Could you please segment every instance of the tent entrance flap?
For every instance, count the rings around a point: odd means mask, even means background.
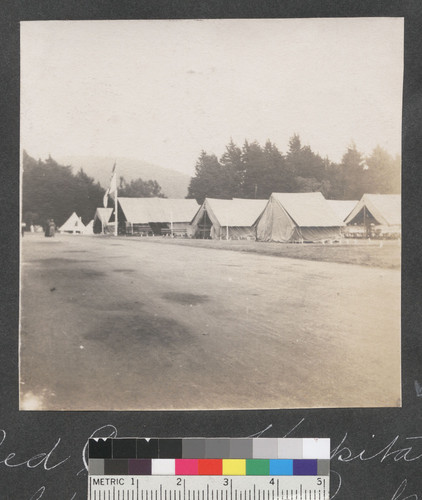
[[[377,225],[379,224],[378,220],[374,217],[366,206],[364,206],[356,216],[355,216],[353,220],[353,224],[357,225],[368,226],[372,224]]]
[[[277,201],[271,198],[257,225],[257,239],[261,241],[265,241],[286,242],[291,241],[292,237],[296,231],[296,225],[281,205]]]
[[[197,223],[197,226],[195,234],[195,238],[200,239],[210,239],[211,237],[211,233],[213,225],[211,220],[210,219],[206,210],[204,209]]]

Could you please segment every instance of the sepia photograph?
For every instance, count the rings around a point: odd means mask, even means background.
[[[356,18],[55,21],[23,21],[20,25],[21,52],[20,139],[20,320],[19,339],[19,391],[20,411],[92,410],[192,410],[401,407],[401,157],[403,74],[403,18]]]

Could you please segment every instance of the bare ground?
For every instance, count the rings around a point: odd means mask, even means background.
[[[237,252],[150,240],[72,236],[59,236],[53,239],[32,235],[23,238],[21,340],[21,408],[45,410],[92,410],[195,409],[380,406],[400,405],[400,274],[398,270],[347,264],[320,262],[263,255],[252,252]],[[292,250],[299,249],[306,245],[291,245]]]

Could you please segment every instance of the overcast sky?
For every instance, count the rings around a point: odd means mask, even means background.
[[[73,155],[94,155],[137,158],[192,175],[195,163],[202,149],[220,156],[231,137],[240,147],[245,138],[263,143],[269,138],[285,153],[291,135],[296,132],[315,151],[338,162],[353,139],[362,153],[369,154],[378,143],[394,155],[401,152],[401,130],[403,59],[403,20],[394,18],[347,19],[154,21],[72,21],[22,22],[21,27],[21,146],[32,156],[39,158]]]

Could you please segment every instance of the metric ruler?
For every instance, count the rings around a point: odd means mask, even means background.
[[[259,476],[248,476],[244,477],[234,476],[223,477],[207,476],[176,477],[164,476],[149,476],[140,478],[135,476],[89,476],[89,500],[329,500],[329,477],[294,476],[279,478],[274,478]]]
[[[89,443],[89,465],[88,500],[329,500],[329,469],[330,439],[252,438],[194,438],[172,439],[116,438],[112,439],[91,439]]]

